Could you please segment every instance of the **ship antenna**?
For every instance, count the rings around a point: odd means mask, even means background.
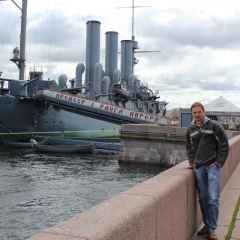
[[[134,30],[134,10],[135,8],[146,7],[152,7],[150,6],[135,6],[134,1],[135,0],[132,0],[132,6],[130,7],[118,7],[118,9],[123,8],[132,8],[132,36],[131,40],[134,41],[135,41]]]

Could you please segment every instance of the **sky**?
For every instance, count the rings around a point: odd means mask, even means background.
[[[134,26],[132,30],[132,0],[90,0],[86,1],[68,0],[28,0],[28,13],[26,59],[26,76],[31,68],[37,68],[42,67],[46,79],[53,79],[57,80],[59,75],[66,74],[69,80],[75,78],[75,70],[78,63],[85,63],[86,35],[86,22],[90,20],[96,20],[101,22],[101,62],[104,67],[105,35],[106,31],[115,31],[119,33],[119,50],[121,40],[130,40],[133,32],[140,51],[147,51],[143,53],[137,53],[138,64],[134,68],[134,72],[142,82],[154,91],[159,90],[160,101],[169,102],[167,109],[178,108],[189,108],[193,102],[198,101],[206,104],[221,96],[240,108],[240,5],[239,0],[170,0],[166,1],[158,0],[134,0]],[[0,1],[0,69],[4,78],[18,78],[18,70],[15,64],[10,61],[13,49],[19,45],[21,11],[10,1]],[[14,0],[21,7],[21,0]]]

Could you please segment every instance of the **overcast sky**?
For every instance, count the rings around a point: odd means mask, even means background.
[[[160,99],[169,102],[168,109],[175,108],[189,108],[192,102],[199,101],[205,104],[222,96],[240,108],[240,0],[169,0],[165,1],[159,0],[135,0],[135,7],[134,30],[135,39],[138,43],[140,51],[162,51],[160,52],[138,53],[136,56],[139,62],[135,67],[135,73],[143,83],[148,83],[148,87],[154,90],[159,90]],[[74,78],[76,65],[81,62],[85,64],[86,32],[86,22],[90,20],[97,20],[101,22],[101,62],[104,66],[105,35],[106,31],[115,31],[119,33],[119,41],[131,39],[132,31],[132,0],[90,0],[86,1],[72,0],[28,0],[28,16],[26,58],[26,72],[28,73],[31,67],[37,67],[42,66],[44,70],[44,77],[57,80],[59,75],[65,73],[69,79]],[[0,69],[3,73],[1,77],[10,78],[18,78],[18,70],[15,64],[10,61],[12,50],[19,45],[20,25],[20,11],[10,0],[0,2]],[[21,0],[14,0],[21,6]]]

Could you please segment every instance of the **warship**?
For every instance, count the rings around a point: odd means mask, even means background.
[[[30,140],[37,136],[72,137],[92,138],[105,137],[114,137],[119,136],[120,132],[121,124],[127,124],[131,123],[136,124],[144,123],[159,124],[167,124],[168,121],[165,116],[166,108],[168,102],[163,101],[159,101],[159,97],[150,90],[146,85],[142,84],[140,80],[134,73],[134,66],[137,62],[135,56],[138,47],[138,43],[133,35],[131,40],[122,40],[120,43],[121,50],[119,55],[118,48],[118,32],[110,31],[105,33],[105,66],[100,63],[100,31],[101,23],[96,20],[87,21],[86,26],[86,53],[85,57],[86,63],[76,63],[75,78],[70,81],[70,86],[68,87],[66,74],[60,74],[57,81],[49,79],[43,80],[43,70],[34,68],[30,70],[28,80],[24,76],[26,61],[25,57],[26,39],[27,5],[27,0],[22,0],[22,7],[20,48],[16,47],[13,51],[11,61],[17,65],[19,72],[19,79],[11,79],[0,76],[0,142],[9,141],[13,141]],[[118,58],[120,54],[120,67],[118,69]]]

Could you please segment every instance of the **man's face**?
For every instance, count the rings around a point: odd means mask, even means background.
[[[198,121],[202,122],[204,117],[204,113],[205,113],[202,109],[201,107],[193,107],[192,110],[192,115],[195,121]]]

